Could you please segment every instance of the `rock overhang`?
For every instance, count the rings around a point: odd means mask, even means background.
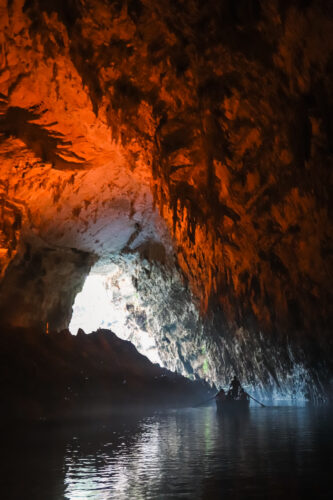
[[[176,254],[176,260],[206,314],[214,310],[224,331],[237,332],[241,327],[249,330],[248,345],[251,350],[251,336],[285,344],[287,338],[297,345],[329,345],[331,264],[329,257],[331,228],[328,209],[330,149],[329,137],[331,97],[328,64],[332,48],[330,36],[331,19],[321,3],[305,5],[293,1],[288,7],[280,2],[243,2],[235,7],[232,2],[184,2],[148,2],[110,3],[97,0],[83,3],[71,2],[16,1],[2,5],[2,59],[0,115],[3,215],[2,258],[4,270],[24,241],[37,237],[54,247],[72,248],[99,256],[140,249],[141,255],[152,257],[154,244],[165,246],[167,256]],[[172,234],[174,248],[167,233]]]

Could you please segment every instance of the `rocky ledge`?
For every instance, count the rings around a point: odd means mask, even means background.
[[[115,412],[190,406],[213,396],[212,390],[208,384],[202,381],[195,382],[152,363],[137,351],[131,342],[119,339],[111,330],[99,330],[87,335],[81,329],[77,336],[72,336],[68,330],[49,334],[39,333],[31,329],[17,328],[13,329],[2,328],[0,339],[2,356],[1,369],[1,392],[4,403],[1,419],[6,420],[22,420],[45,421],[76,419],[88,419],[105,417]]]

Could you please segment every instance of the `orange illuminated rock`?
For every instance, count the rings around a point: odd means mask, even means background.
[[[200,303],[202,312],[220,311],[232,332],[242,326],[250,331],[315,336],[329,334],[332,269],[331,252],[331,225],[328,211],[332,147],[331,141],[332,103],[330,64],[332,57],[332,9],[323,2],[264,2],[137,0],[125,2],[20,0],[0,1],[0,185],[1,207],[0,260],[5,284],[13,282],[11,277],[28,258],[26,247],[85,252],[98,258],[158,242],[162,243],[171,262],[173,254]],[[16,294],[1,286],[0,299],[5,305]],[[39,284],[42,295],[49,281],[44,273]],[[92,261],[87,257],[85,273]],[[7,320],[15,323],[14,313]]]

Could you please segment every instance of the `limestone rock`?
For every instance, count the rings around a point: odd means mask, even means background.
[[[301,370],[320,372],[318,386],[326,384],[332,372],[331,308],[332,258],[332,230],[329,206],[332,163],[332,7],[325,1],[269,1],[131,0],[127,2],[86,1],[0,0],[0,254],[1,274],[0,295],[2,320],[12,324],[35,325],[41,320],[55,328],[67,327],[74,298],[95,259],[111,260],[114,255],[138,253],[144,258],[163,263],[166,269],[177,268],[199,303],[205,327],[201,336],[210,342],[219,375],[239,365],[257,381],[274,380],[278,387],[280,374],[297,359]],[[258,349],[265,350],[277,371],[253,360]]]

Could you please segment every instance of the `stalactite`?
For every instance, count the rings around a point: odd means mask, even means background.
[[[271,338],[290,346],[294,356],[316,338],[325,359],[323,373],[331,363],[331,220],[329,211],[331,164],[330,131],[332,100],[329,66],[332,56],[332,17],[323,2],[282,2],[274,0],[262,4],[259,10],[247,8],[246,1],[230,11],[230,1],[180,2],[143,0],[140,15],[132,5],[89,0],[82,2],[15,1],[2,5],[0,20],[0,154],[2,214],[0,238],[3,279],[14,273],[25,275],[24,248],[30,245],[31,253],[47,255],[64,252],[76,262],[78,251],[95,258],[107,259],[123,252],[153,259],[165,254],[165,262],[178,268],[198,303],[203,317],[218,317],[224,326],[220,336],[227,336],[225,360],[236,365],[238,352],[231,342],[254,351],[258,348],[260,335],[267,339],[269,353],[278,365],[283,348],[270,346]],[[48,279],[54,272],[48,265],[38,284],[32,279],[33,293],[48,296]],[[250,372],[273,382],[275,372],[252,362]],[[42,318],[58,308],[46,298]],[[315,363],[310,347],[302,362],[304,367]],[[27,290],[26,301],[36,303],[32,292]],[[22,317],[28,317],[22,298]],[[75,288],[83,280],[75,274]],[[69,312],[71,303],[59,307]],[[237,341],[241,327],[245,338]],[[57,284],[54,295],[63,289]]]

